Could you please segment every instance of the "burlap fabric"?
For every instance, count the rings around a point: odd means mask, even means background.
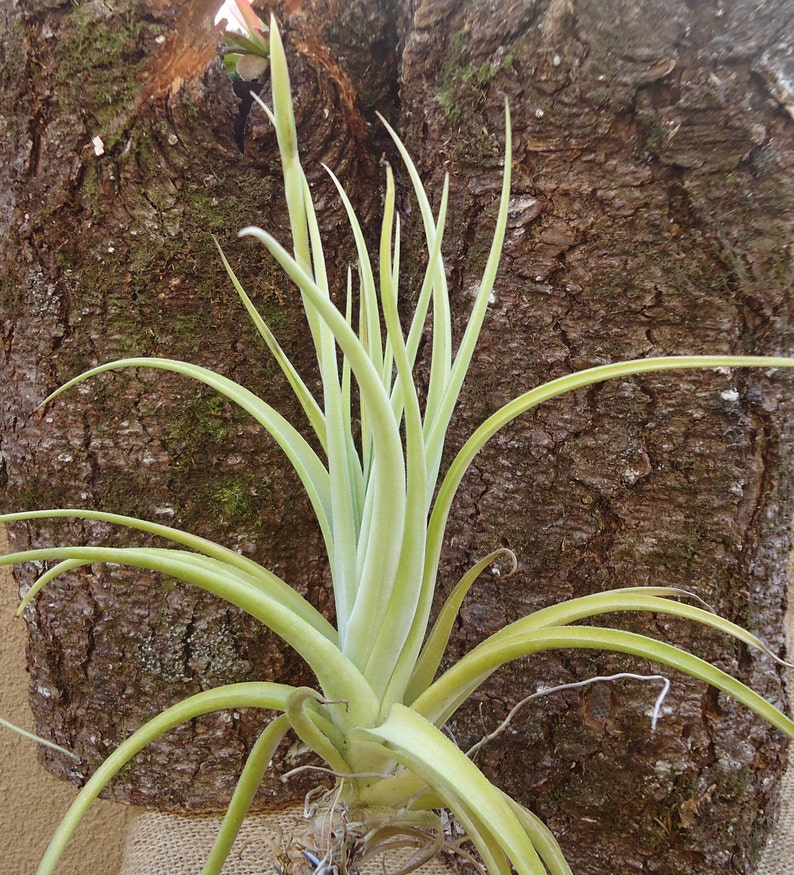
[[[781,783],[780,792],[781,807],[778,822],[760,859],[755,875],[794,875],[794,741],[789,748],[789,765]],[[794,586],[790,585],[787,612],[785,620],[788,659],[791,659],[794,652]],[[788,669],[786,681],[790,713],[794,708],[794,670]],[[792,554],[792,561],[789,566],[790,581],[794,580],[794,554]]]
[[[185,817],[148,811],[136,818],[130,828],[125,846],[120,875],[197,875],[201,870],[220,826],[220,818],[208,817]],[[294,813],[289,812],[275,812],[267,818],[255,817],[246,820],[230,855],[222,871],[224,875],[251,875],[274,872],[274,856],[269,843],[277,837],[280,827],[286,833],[293,827]]]
[[[221,818],[207,817],[187,817],[152,812],[141,815],[132,824],[126,842],[120,875],[199,875],[217,833]],[[302,808],[292,808],[253,817],[246,820],[222,871],[222,875],[276,875],[273,847],[282,834],[286,840],[292,831],[302,825]],[[408,859],[409,851],[396,851],[383,858],[376,859],[364,871],[364,875],[383,875],[383,871],[397,871],[400,867],[400,860]],[[450,870],[442,859],[436,858],[417,870],[423,875],[449,875]],[[314,867],[307,866],[307,873]]]
[[[778,823],[760,860],[755,875],[794,875],[794,768],[792,764],[790,755],[788,770],[781,784],[781,809]]]

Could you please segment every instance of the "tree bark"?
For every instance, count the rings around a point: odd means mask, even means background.
[[[487,252],[500,181],[506,95],[513,115],[514,179],[509,229],[494,301],[452,431],[454,448],[497,406],[539,382],[597,363],[662,354],[712,352],[791,353],[792,70],[786,42],[794,24],[794,2],[709,4],[639,0],[543,0],[501,4],[453,0],[292,2],[278,6],[293,74],[300,139],[339,289],[353,251],[322,160],[343,180],[373,236],[381,199],[380,155],[393,156],[374,111],[396,124],[434,192],[451,175],[451,219],[445,247],[459,328]],[[37,412],[47,392],[90,365],[128,354],[170,355],[220,369],[293,414],[285,384],[249,332],[213,246],[214,233],[290,355],[308,369],[293,291],[255,243],[234,241],[238,228],[254,223],[287,237],[274,135],[257,110],[245,117],[218,60],[213,3],[158,0],[90,0],[78,5],[24,0],[0,7],[2,74],[0,81],[0,314],[0,484],[7,509],[89,506],[163,520],[236,547],[277,571],[326,611],[333,611],[320,535],[278,450],[235,410],[192,384],[142,370],[99,379]],[[517,575],[479,584],[465,602],[450,659],[511,619],[564,598],[625,585],[666,584],[692,590],[780,650],[792,497],[789,469],[794,389],[787,374],[713,372],[656,376],[599,386],[556,401],[517,422],[479,456],[461,488],[450,524],[439,584],[443,596],[474,559],[503,544],[520,559]],[[477,760],[500,785],[537,811],[559,836],[575,872],[748,872],[772,816],[784,749],[780,735],[705,686],[676,677],[657,732],[650,734],[648,713],[657,690],[630,681],[566,692],[527,706]],[[122,569],[90,568],[51,586],[30,612],[33,705],[41,732],[80,754],[80,767],[47,753],[48,767],[80,783],[126,733],[177,698],[218,683],[260,678],[294,681],[304,677],[296,659],[256,625],[203,593]],[[163,807],[214,808],[227,798],[262,715],[241,713],[208,718],[169,735],[121,775],[112,793],[118,799]],[[563,652],[513,666],[486,685],[452,728],[464,749],[498,724],[516,701],[537,688],[643,665],[627,659]],[[781,678],[770,662],[713,634],[659,618],[608,620],[671,639],[737,674],[777,704],[784,702]],[[12,528],[13,547],[72,539],[100,544],[133,537],[88,523]],[[421,272],[421,238],[402,179],[407,295]],[[303,793],[307,783],[272,780],[261,803]],[[21,568],[21,586],[36,578],[36,569]]]

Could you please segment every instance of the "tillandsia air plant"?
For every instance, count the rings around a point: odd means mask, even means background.
[[[341,184],[331,175],[348,217],[357,249],[358,301],[355,318],[350,273],[344,312],[332,302],[318,223],[298,153],[287,63],[275,20],[268,29],[273,108],[262,105],[276,128],[292,234],[292,252],[260,228],[246,227],[240,234],[260,240],[300,293],[322,385],[322,399],[316,399],[267,326],[221,252],[226,269],[251,320],[288,380],[308,423],[312,442],[261,398],[226,377],[198,365],[162,358],[128,358],[93,368],[54,392],[44,404],[85,379],[123,368],[152,368],[192,377],[245,409],[279,444],[307,492],[327,549],[336,613],[335,627],[278,575],[228,548],[171,527],[96,510],[68,509],[6,514],[1,521],[70,517],[106,521],[170,540],[171,547],[49,547],[3,556],[2,564],[37,561],[51,564],[23,599],[20,611],[52,580],[67,570],[94,563],[115,563],[160,572],[212,592],[252,615],[300,655],[317,678],[316,689],[266,681],[233,684],[192,695],[160,713],[120,744],[81,790],[53,838],[38,871],[53,873],[64,847],[90,803],[136,753],[174,726],[211,711],[243,707],[278,713],[263,727],[247,761],[202,873],[219,873],[275,750],[290,730],[324,760],[334,785],[315,806],[314,847],[303,847],[316,872],[354,872],[361,861],[398,841],[416,849],[404,872],[433,855],[449,840],[441,825],[445,812],[454,815],[489,875],[570,875],[559,843],[535,814],[499,790],[443,730],[446,722],[476,689],[504,664],[541,651],[581,648],[628,653],[684,672],[736,698],[792,738],[794,722],[746,686],[711,664],[668,643],[618,629],[586,625],[588,619],[611,612],[638,611],[678,616],[716,629],[769,653],[759,638],[687,599],[680,590],[661,586],[632,587],[590,595],[547,607],[501,628],[441,673],[442,656],[468,588],[506,551],[487,554],[460,579],[431,625],[431,609],[445,526],[457,489],[476,453],[508,423],[550,398],[606,380],[665,370],[728,367],[794,368],[794,357],[687,356],[627,361],[572,373],[525,392],[485,419],[443,471],[445,438],[486,312],[504,240],[510,194],[511,130],[507,104],[503,186],[490,252],[464,333],[453,351],[450,305],[441,251],[448,201],[447,180],[435,216],[416,169],[396,133],[383,121],[401,156],[417,198],[427,246],[427,265],[405,328],[399,318],[401,226],[395,208],[395,181],[388,165],[377,264],[371,260],[359,222]],[[414,378],[420,341],[427,336],[431,351],[427,389],[421,397]]]
[[[268,28],[255,12],[249,0],[227,0],[217,18],[226,17],[227,22],[224,45],[222,50],[225,68],[232,77],[248,81],[258,79],[266,73],[269,63],[269,51]]]

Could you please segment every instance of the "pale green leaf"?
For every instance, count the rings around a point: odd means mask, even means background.
[[[386,743],[396,759],[424,778],[432,789],[460,819],[479,851],[496,862],[499,856],[498,849],[507,855],[518,875],[546,875],[543,865],[526,832],[501,794],[494,786],[451,740],[413,710],[396,703],[385,722],[375,728],[360,732],[364,736],[375,736]]]
[[[494,435],[519,416],[544,402],[571,391],[611,379],[625,378],[644,373],[692,369],[735,368],[794,368],[794,358],[753,356],[725,356],[674,356],[632,360],[590,368],[561,377],[530,390],[502,407],[489,417],[469,438],[453,460],[440,486],[428,527],[427,578],[433,578],[439,560],[446,522],[454,498],[461,481],[477,454]]]
[[[509,662],[534,653],[560,649],[594,649],[626,653],[667,665],[708,683],[743,703],[790,737],[794,738],[794,722],[741,682],[702,659],[669,644],[645,636],[618,630],[582,626],[544,628],[525,633],[486,639],[442,675],[412,703],[411,707],[437,725],[442,725],[457,709],[495,670]]]
[[[540,610],[507,626],[493,635],[491,639],[516,634],[521,634],[538,629],[564,625],[605,613],[635,611],[666,614],[691,620],[716,629],[763,652],[780,664],[790,664],[775,655],[759,638],[743,628],[711,611],[671,599],[687,594],[676,588],[647,586],[617,589],[569,600]]]
[[[289,729],[289,721],[283,713],[270,722],[260,735],[249,754],[220,827],[218,834],[200,875],[219,875],[237,837],[246,815],[260,786],[278,746]]]
[[[367,488],[367,503],[371,497],[373,518],[389,521],[373,527],[363,559],[355,601],[346,620],[339,620],[339,631],[343,649],[357,665],[363,667],[366,663],[377,629],[373,627],[372,619],[391,595],[402,547],[406,495],[405,462],[399,428],[392,417],[390,400],[377,371],[356,334],[336,307],[316,286],[311,278],[286,251],[268,234],[257,228],[247,228],[241,233],[253,235],[264,244],[291,278],[311,301],[332,332],[350,365],[360,388],[360,405],[368,410],[376,453],[373,461],[370,482]],[[365,502],[364,516],[366,520],[367,506]]]
[[[330,519],[330,485],[328,472],[314,451],[302,436],[285,418],[252,392],[233,381],[207,368],[172,359],[139,357],[113,361],[91,369],[67,382],[42,402],[42,407],[70,388],[94,376],[111,371],[127,368],[152,368],[188,376],[216,390],[250,414],[276,441],[290,461],[301,481],[312,504],[329,551],[334,549]]]
[[[512,137],[509,106],[505,98],[505,147],[503,180],[496,225],[486,265],[464,333],[456,354],[447,383],[444,387],[443,396],[433,411],[434,420],[430,422],[427,437],[428,455],[435,465],[431,461],[430,475],[434,480],[440,463],[446,432],[472,358],[493,289],[503,246],[507,223],[512,165]]]
[[[19,521],[67,518],[94,520],[145,532],[184,546],[196,552],[216,559],[259,579],[261,588],[299,615],[330,641],[336,642],[337,634],[332,625],[312,606],[290,586],[274,573],[236,552],[212,541],[172,527],[137,518],[87,509],[72,508],[50,510],[32,511],[0,515],[0,523]],[[37,592],[47,581],[42,577],[33,586]],[[36,592],[27,592],[26,603],[34,596]],[[75,566],[85,563],[75,561]]]
[[[216,238],[212,237],[214,241],[226,270],[254,325],[287,379],[295,395],[306,415],[323,449],[327,451],[325,417],[322,410],[283,350],[267,324],[262,318],[237,277]]]
[[[293,688],[287,685],[265,682],[232,684],[196,694],[161,712],[126,739],[113,753],[108,756],[78,794],[55,833],[37,870],[37,875],[53,875],[68,842],[91,804],[125,765],[146,746],[172,728],[195,718],[215,711],[250,707],[271,710],[284,710],[288,696]]]
[[[514,800],[506,794],[501,794],[522,825],[548,870],[549,875],[573,875],[560,846],[552,832],[548,828],[534,813]]]
[[[480,560],[461,578],[445,601],[423,647],[412,674],[410,684],[405,693],[406,702],[410,702],[429,686],[438,669],[463,601],[471,587],[481,574],[495,562],[509,556],[513,566],[507,575],[512,574],[516,568],[516,558],[512,552],[504,547],[487,555]]]
[[[314,672],[329,698],[349,700],[351,719],[371,720],[377,711],[377,704],[371,689],[363,677],[336,645],[321,634],[303,617],[282,603],[276,595],[263,592],[258,580],[241,570],[209,557],[172,549],[91,547],[52,547],[26,551],[0,558],[0,565],[17,562],[73,559],[85,562],[113,563],[157,571],[199,587],[235,605],[272,630],[299,653]]]

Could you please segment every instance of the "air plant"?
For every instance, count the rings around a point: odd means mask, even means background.
[[[218,20],[226,16],[227,25],[224,36],[225,42],[222,50],[225,68],[231,76],[247,81],[258,79],[266,73],[269,65],[269,53],[268,28],[255,12],[249,0],[230,0],[222,8]]]
[[[318,804],[307,854],[317,872],[355,870],[357,852],[367,857],[398,841],[418,848],[406,871],[446,843],[439,812],[452,812],[490,875],[570,875],[558,842],[535,814],[499,790],[442,729],[451,716],[502,665],[537,652],[573,648],[617,651],[682,671],[736,698],[792,738],[794,722],[749,688],[711,664],[664,641],[613,628],[581,624],[604,613],[638,611],[677,616],[716,629],[771,655],[760,639],[665,586],[629,587],[578,598],[545,608],[503,627],[439,674],[443,656],[460,606],[478,576],[496,561],[515,559],[502,549],[483,557],[458,581],[431,626],[431,608],[446,522],[459,484],[479,450],[508,423],[547,400],[601,381],[666,370],[727,367],[794,368],[794,358],[713,355],[654,358],[610,364],[572,373],[529,390],[494,412],[476,429],[444,471],[442,462],[446,436],[486,313],[503,245],[510,193],[511,157],[510,113],[507,104],[504,176],[490,254],[461,340],[453,353],[450,306],[441,249],[448,203],[448,179],[435,217],[417,170],[396,133],[382,120],[403,160],[417,199],[427,246],[427,267],[405,330],[399,316],[401,234],[392,170],[386,165],[385,197],[376,270],[350,200],[329,170],[350,222],[358,257],[358,309],[354,319],[350,277],[344,313],[332,302],[319,226],[299,158],[286,58],[274,20],[269,31],[273,110],[262,105],[276,127],[292,235],[292,252],[259,227],[246,227],[240,235],[260,241],[299,290],[322,385],[322,400],[316,399],[255,308],[222,252],[223,262],[248,315],[289,382],[310,429],[312,442],[262,398],[222,375],[194,364],[163,358],[129,358],[94,367],[51,394],[44,405],[85,379],[124,368],[152,368],[189,377],[211,387],[251,415],[276,441],[296,471],[317,518],[327,552],[335,602],[335,627],[277,574],[224,546],[164,525],[86,508],[7,514],[0,521],[73,517],[116,524],[170,540],[171,547],[57,546],[18,552],[0,561],[53,563],[23,598],[20,613],[49,581],[68,570],[95,563],[116,563],[162,573],[207,590],[246,611],[298,652],[316,677],[317,687],[297,687],[266,681],[233,684],[192,695],[158,714],[118,746],[81,790],[53,838],[38,871],[52,874],[64,847],[90,803],[135,754],[167,730],[207,712],[237,707],[274,711],[250,753],[202,875],[218,874],[278,745],[290,730],[324,760],[334,785]],[[428,335],[431,348],[426,396],[420,397],[414,377],[420,343]]]

